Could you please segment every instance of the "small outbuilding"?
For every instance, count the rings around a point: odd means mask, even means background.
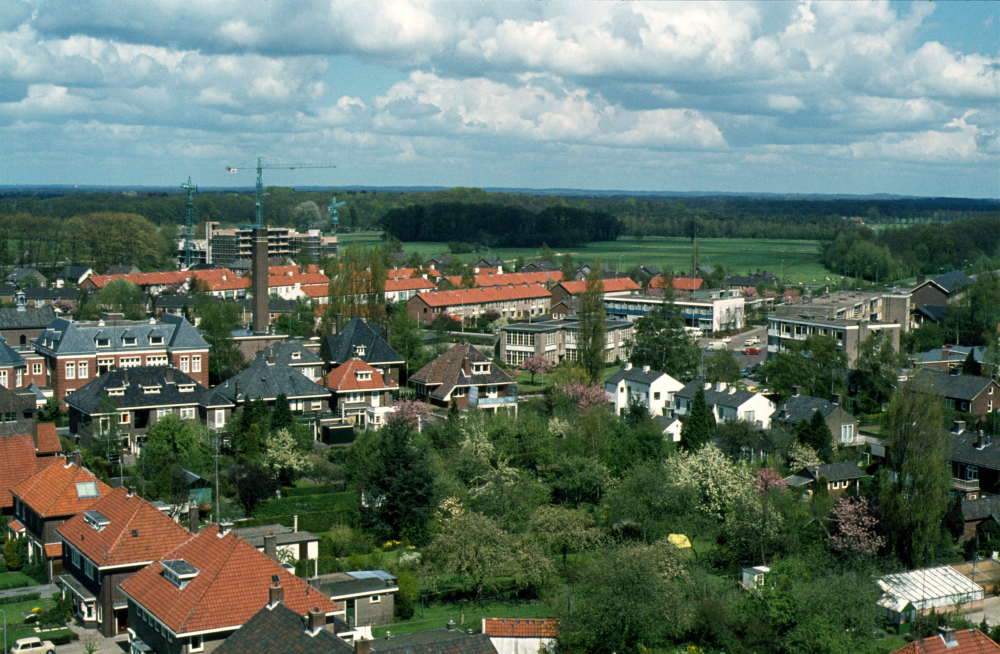
[[[982,610],[985,594],[983,588],[950,566],[942,566],[886,575],[877,581],[884,594],[878,601],[879,607],[884,610],[889,621],[896,624],[910,622],[919,615],[929,614],[932,609],[938,613],[957,612],[963,613]]]

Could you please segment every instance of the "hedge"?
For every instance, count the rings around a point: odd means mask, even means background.
[[[254,510],[254,518],[260,518],[329,511],[353,510],[357,503],[358,498],[356,492],[341,492],[289,497],[266,500],[258,503]]]
[[[13,604],[23,602],[35,601],[41,599],[41,594],[37,592],[29,593],[7,597],[0,598],[0,605]]]
[[[297,487],[282,487],[281,492],[283,498],[285,498],[343,492],[343,484],[327,484],[325,485],[317,485]]]
[[[333,524],[351,525],[354,514],[353,509],[338,509],[334,510],[307,512],[292,514],[261,516],[245,520],[238,521],[235,525],[236,528],[252,527],[274,524],[281,524],[291,529],[294,525],[294,516],[298,515],[298,529],[302,531],[309,531],[317,535],[329,531]]]

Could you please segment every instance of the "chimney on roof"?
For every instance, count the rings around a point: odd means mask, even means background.
[[[136,487],[131,485],[128,488],[128,492],[127,497],[130,497],[129,498],[134,496],[136,492]]]
[[[372,641],[360,638],[355,639],[353,644],[354,648],[354,654],[371,654],[371,642]]]
[[[174,374],[172,366],[168,366],[165,371],[165,382],[168,384],[174,384]]]
[[[455,630],[456,626],[455,621],[454,623],[453,619],[449,618],[449,620],[446,624],[446,630],[451,631]]]
[[[916,283],[918,286],[924,284],[926,281],[926,276],[924,275],[918,275],[916,279]]]
[[[800,387],[798,386],[793,386],[792,389],[792,396],[796,396],[800,395]]]
[[[624,366],[624,370],[631,370],[633,366],[632,365],[630,362],[626,362]]]
[[[219,528],[218,535],[220,538],[224,536],[230,532],[233,527],[233,523],[228,521],[224,521],[219,524]]]
[[[642,372],[645,373],[649,373],[650,371],[650,366],[646,365],[645,364],[642,368]]]
[[[293,532],[296,533],[298,532],[298,515],[293,515]]]
[[[197,504],[192,504],[189,508],[189,531],[193,534],[197,534],[199,530],[199,512]]]
[[[310,634],[315,635],[326,626],[326,617],[325,613],[319,610],[318,606],[308,612],[307,619],[307,627]]]
[[[73,454],[72,463],[79,467],[83,467],[82,453],[78,448]]]
[[[965,428],[965,420],[957,420],[953,422],[953,428],[952,432],[955,434],[960,434],[964,432]]]
[[[954,647],[958,645],[956,630],[949,626],[938,626],[938,634],[941,638],[945,646],[948,648]]]
[[[833,393],[831,396],[831,402],[838,406],[842,406],[842,395],[839,393]]]
[[[283,602],[283,588],[279,581],[275,581],[269,588],[269,602],[268,606],[272,608],[278,604]],[[272,580],[277,579],[277,575],[273,575]]]
[[[712,384],[708,382],[705,382],[703,385],[703,390],[707,391],[712,389]]]
[[[276,537],[272,532],[268,532],[264,537],[264,554],[273,560],[277,561],[277,552]]]
[[[716,389],[714,389],[718,392],[723,392],[726,388],[726,383],[721,381],[716,383]]]

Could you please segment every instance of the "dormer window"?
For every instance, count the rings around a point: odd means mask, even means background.
[[[123,337],[123,345],[126,346],[135,346],[137,341],[135,337]]]
[[[487,363],[473,363],[473,374],[488,374],[490,370],[490,365],[487,361]]]
[[[149,386],[143,387],[144,394],[159,394],[161,391],[161,386],[157,385],[155,386]]]
[[[84,511],[84,519],[86,523],[99,532],[101,531],[110,524],[110,519],[104,516],[97,511],[92,510]]]
[[[185,393],[194,392],[194,384],[178,384],[178,392]]]
[[[101,348],[105,348],[110,347],[110,338],[96,338],[96,347]]]
[[[110,396],[124,396],[125,388],[109,388],[106,393]]]
[[[359,370],[355,373],[358,381],[371,381],[371,372],[366,370]]]
[[[95,481],[88,481],[86,482],[80,482],[76,483],[77,494],[79,499],[90,499],[99,497],[99,491]]]
[[[301,360],[301,353],[299,352],[292,352],[291,357],[292,360]]]
[[[366,348],[364,344],[355,345],[355,356],[360,358],[365,356]]]
[[[199,570],[189,563],[183,560],[166,560],[161,562],[164,569],[164,577],[166,578],[179,588],[183,588],[193,579],[198,575]]]
[[[163,337],[161,336],[150,336],[149,341],[151,345],[162,345],[163,343]]]

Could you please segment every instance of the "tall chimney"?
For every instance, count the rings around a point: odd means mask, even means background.
[[[258,226],[252,230],[253,313],[252,320],[252,331],[257,334],[263,334],[267,332],[268,326],[268,237],[266,227]]]
[[[264,554],[273,560],[277,561],[276,536],[272,533],[267,533],[264,537]]]
[[[310,633],[315,634],[325,627],[326,621],[326,617],[325,613],[319,610],[318,606],[308,612],[307,619],[307,628]]]
[[[199,530],[199,512],[197,504],[192,504],[189,509],[189,531],[193,534],[197,534]]]
[[[938,633],[947,648],[956,647],[958,643],[955,629],[949,626],[938,626]]]
[[[79,449],[74,451],[73,456],[73,463],[78,467],[83,467],[82,453]]]

